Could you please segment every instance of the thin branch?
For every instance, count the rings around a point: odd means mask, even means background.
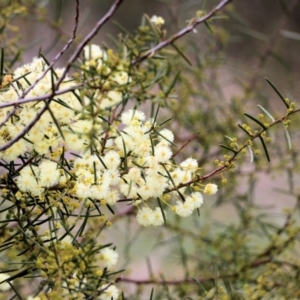
[[[8,113],[4,120],[0,123],[0,129],[4,124],[5,126],[5,124],[11,117],[12,116],[16,113],[17,107],[16,105],[9,114]]]
[[[33,97],[27,98],[19,100],[13,102],[9,102],[1,104],[0,105],[0,109],[3,108],[13,106],[15,106],[31,102],[44,101],[49,99],[55,96],[67,93],[68,92],[70,92],[80,88],[84,85],[82,84],[76,84],[78,85],[71,86],[60,90],[56,90],[50,93],[42,95],[43,96]]]
[[[46,69],[27,90],[25,90],[19,100],[24,98],[37,84],[41,80],[43,79],[48,72],[52,69],[54,65],[65,52],[71,45],[73,42],[75,40],[79,22],[79,0],[76,0],[76,7],[75,22],[73,32],[71,37],[64,47],[62,49],[54,58],[50,64]]]
[[[41,117],[48,108],[51,101],[56,92],[66,76],[72,65],[79,56],[83,49],[93,37],[97,34],[100,29],[113,15],[124,0],[116,0],[109,10],[99,22],[97,22],[95,26],[81,43],[77,48],[70,59],[69,59],[68,63],[61,76],[58,80],[55,86],[50,95],[46,98],[45,102],[45,106],[40,110],[32,121],[16,136],[7,143],[0,147],[0,151],[3,151],[7,149],[27,134],[29,131]],[[67,44],[64,48],[58,55],[57,57],[61,55],[66,47],[71,44],[74,38],[74,35]],[[24,94],[26,95],[37,83],[36,81]],[[79,1],[77,0],[76,10],[79,15],[79,10],[78,5]],[[74,28],[73,35],[76,33],[78,23]],[[77,13],[76,15],[75,22],[77,22]]]
[[[223,0],[213,9],[207,14],[199,19],[195,19],[195,21],[191,24],[178,32],[168,39],[161,42],[159,44],[145,52],[144,54],[133,61],[132,64],[134,65],[152,56],[158,51],[173,43],[178,39],[190,32],[194,30],[196,26],[202,23],[203,23],[209,19],[224,7],[229,4],[233,0]]]
[[[173,158],[183,149],[190,143],[197,138],[200,133],[200,132],[196,134],[191,138],[186,141],[179,150],[172,155],[172,159]]]
[[[144,280],[140,279],[133,279],[121,276],[116,279],[116,283],[118,282],[122,282],[131,283],[137,285],[146,285],[150,284],[163,285],[171,286],[170,285],[191,284],[204,283],[202,282],[212,281],[217,279],[228,278],[236,277],[240,274],[227,274],[225,275],[221,275],[213,277],[193,278],[182,279],[176,280],[166,280],[146,279]]]
[[[93,38],[99,31],[102,27],[113,15],[117,10],[124,0],[116,0],[115,2],[101,20],[98,21],[94,27],[80,44],[75,51],[69,60],[65,69],[63,73],[59,79],[56,84],[55,89],[59,89],[58,88],[64,79],[68,72],[72,66],[73,62],[74,63],[81,53],[83,49]]]
[[[262,133],[263,133],[275,125],[282,122],[284,120],[289,116],[295,113],[299,113],[300,109],[298,109],[288,113],[271,123],[268,128],[265,128],[260,131],[256,134],[250,137],[228,160],[228,165],[225,164],[221,166],[207,174],[200,176],[198,176],[190,181],[185,183],[180,184],[174,188],[169,189],[164,192],[164,194],[171,193],[169,192],[175,191],[183,187],[189,186],[194,183],[201,182],[210,178],[225,171],[231,167],[236,158],[242,150],[248,146],[248,140],[252,141],[259,137],[261,137]]]

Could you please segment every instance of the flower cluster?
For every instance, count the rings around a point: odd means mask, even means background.
[[[165,21],[162,17],[154,15],[151,17],[151,22],[158,26],[164,25]]]
[[[194,177],[199,165],[195,159],[188,158],[179,165],[175,164],[172,158],[173,154],[171,148],[174,138],[173,133],[167,129],[157,130],[158,127],[152,119],[147,120],[143,112],[131,109],[121,114],[121,124],[126,127],[121,130],[117,129],[113,131],[116,135],[112,137],[110,145],[104,155],[97,153],[93,154],[85,153],[74,161],[76,181],[73,191],[79,199],[91,199],[93,204],[98,201],[103,205],[107,204],[111,206],[116,204],[121,195],[138,207],[137,218],[138,223],[144,226],[152,225],[156,226],[163,225],[166,212],[159,207],[152,208],[149,200],[158,198],[180,216],[185,217],[189,215],[204,202],[201,193],[196,191],[190,194],[185,195],[186,187]],[[207,184],[204,190],[205,194],[213,194],[217,192],[217,186],[213,184]],[[177,204],[173,206],[165,200],[164,194],[172,194],[177,200]]]
[[[97,101],[97,109],[107,109],[115,106],[121,102],[128,86],[128,85],[132,80],[125,68],[124,64],[118,63],[118,59],[114,55],[112,51],[106,52],[96,45],[92,44],[84,48],[84,62],[82,68],[83,70],[94,74],[93,83],[94,85],[103,87],[101,89],[97,89],[91,93],[87,93],[83,99],[86,106]]]
[[[107,269],[111,270],[118,263],[118,253],[114,250],[108,247],[103,248],[96,252],[92,251],[91,255],[84,255],[92,250],[91,245],[84,248],[78,247],[78,241],[67,235],[58,241],[53,242],[56,236],[52,233],[44,232],[43,237],[44,242],[43,246],[47,251],[40,254],[36,262],[36,267],[42,271],[42,276],[46,278],[51,278],[53,285],[57,288],[47,295],[55,297],[57,289],[61,289],[61,299],[84,299],[84,294],[98,281],[98,277],[104,275]],[[113,285],[105,285],[96,287],[100,296],[96,299],[102,300],[109,299],[117,299],[119,292],[117,288]],[[41,294],[39,299],[49,299]],[[84,256],[84,261],[80,258]]]
[[[87,232],[84,224],[90,213],[99,219],[99,223],[109,224],[108,211],[113,211],[118,201],[124,201],[133,206],[138,224],[145,226],[159,226],[165,223],[170,211],[182,217],[187,217],[202,205],[203,201],[202,193],[209,195],[217,193],[217,185],[209,183],[203,187],[198,181],[199,167],[195,159],[189,158],[177,164],[172,149],[174,145],[174,136],[171,131],[158,125],[155,118],[147,119],[143,112],[135,109],[125,110],[125,105],[118,105],[127,94],[132,80],[126,68],[126,63],[119,61],[110,50],[105,51],[95,45],[85,46],[83,63],[81,69],[81,82],[88,83],[80,90],[71,90],[76,81],[66,76],[60,88],[69,88],[67,92],[58,96],[53,96],[47,104],[38,100],[13,106],[0,110],[0,145],[6,144],[23,131],[24,137],[0,154],[0,158],[7,165],[13,165],[13,171],[9,176],[11,187],[2,192],[5,199],[13,204],[7,216],[8,220],[22,219],[25,223],[26,236],[34,242],[28,244],[24,237],[23,232],[15,237],[22,251],[31,251],[36,252],[34,268],[38,270],[42,277],[52,282],[49,297],[60,299],[61,294],[66,299],[80,299],[90,289],[96,291],[99,300],[118,299],[119,291],[114,285],[109,283],[109,271],[117,264],[118,256],[116,251],[106,246],[97,246],[95,242],[81,242]],[[32,62],[17,69],[12,78],[0,92],[0,104],[15,102],[30,88],[25,97],[38,97],[52,93],[56,80],[64,73],[63,69],[54,69],[41,77],[47,65],[42,58],[35,58]],[[45,105],[47,109],[33,126],[28,126]],[[49,232],[45,232],[39,225],[47,222],[43,215],[49,215]],[[87,217],[80,230],[75,226],[80,226],[78,220],[86,213]],[[8,283],[1,283],[0,290],[9,289]],[[65,237],[60,239],[59,230],[65,229]],[[33,299],[45,299],[42,293]],[[93,79],[89,83],[88,73]]]
[[[112,130],[116,135],[112,136],[110,144],[102,154],[96,151],[92,154],[84,151],[74,160],[73,169],[68,172],[62,167],[58,161],[48,159],[40,160],[39,164],[24,167],[16,181],[20,192],[43,198],[43,195],[52,193],[55,186],[66,187],[73,186],[69,196],[75,195],[79,200],[89,200],[91,205],[99,201],[102,205],[115,205],[122,195],[138,207],[137,220],[140,224],[146,226],[151,225],[158,226],[164,224],[165,212],[159,207],[150,208],[148,199],[155,199],[159,198],[177,214],[183,217],[190,215],[194,210],[200,207],[203,201],[201,193],[196,191],[190,194],[185,194],[186,186],[193,178],[198,168],[198,162],[190,157],[177,166],[172,159],[172,152],[171,148],[174,138],[173,134],[169,129],[156,130],[157,126],[153,120],[147,120],[143,112],[132,109],[121,114],[122,125],[126,126],[120,131],[118,127]],[[217,185],[209,184],[205,186],[204,193],[209,195],[217,192]],[[175,207],[171,205],[165,200],[164,194],[171,193],[177,200]]]
[[[76,119],[76,111],[81,111],[81,106],[78,100],[73,93],[69,92],[61,95],[51,101],[48,109],[43,115],[26,134],[23,139],[21,139],[6,150],[0,153],[0,157],[6,161],[12,161],[26,152],[30,152],[34,151],[40,155],[48,154],[49,149],[55,150],[62,141],[62,137],[59,133],[58,125],[65,128],[67,124],[71,125]],[[0,109],[0,122],[4,123],[0,130],[0,145],[7,143],[17,135],[26,129],[26,126],[33,121],[45,104],[39,100],[34,102],[24,103],[14,110],[12,107],[4,108]],[[17,101],[20,96],[40,77],[46,67],[45,61],[41,58],[35,58],[31,63],[16,69],[13,76],[14,80],[7,88],[0,93],[0,104],[5,104]],[[53,83],[62,73],[64,69],[55,69],[53,72],[49,72],[37,83],[30,90],[26,97],[38,97],[51,93]],[[71,87],[76,83],[67,77],[60,87],[65,88]],[[70,135],[75,136],[67,133],[71,130],[69,128],[66,133],[66,139],[71,139]],[[7,120],[10,114],[12,116]]]
[[[104,88],[92,90],[91,95],[87,93],[79,100],[78,92],[68,92],[53,98],[47,110],[22,139],[13,144],[10,148],[0,153],[0,157],[9,163],[26,152],[35,152],[40,155],[49,154],[49,150],[53,152],[64,144],[70,150],[83,152],[89,148],[92,143],[96,143],[98,137],[92,134],[103,132],[101,121],[90,118],[91,105],[96,105],[100,111],[114,106],[121,102],[127,86],[132,80],[121,64],[115,64],[114,69],[110,69],[104,62],[110,58],[99,46],[91,45],[84,48],[85,63],[83,69],[94,67],[94,72],[101,72],[101,76],[94,82]],[[32,89],[27,93],[26,98],[37,97],[50,94],[57,80],[63,73],[64,69],[54,69],[39,79],[47,66],[43,58],[34,58],[32,62],[15,70],[12,82],[3,89],[0,94],[0,104],[6,104],[17,101],[24,91],[33,85]],[[27,125],[34,120],[36,116],[45,105],[41,100],[22,104],[15,110],[11,107],[0,109],[0,123],[4,123],[0,130],[0,145],[5,144],[26,129]],[[60,86],[61,89],[72,88],[76,82],[67,76]]]

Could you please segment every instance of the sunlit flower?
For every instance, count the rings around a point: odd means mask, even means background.
[[[136,110],[130,109],[122,114],[121,119],[121,120],[123,124],[128,126],[135,122],[136,121],[144,121],[145,119],[145,114],[143,112]]]
[[[162,212],[160,207],[156,207],[153,211],[153,216],[152,225],[155,226],[159,226],[163,224],[164,222],[164,220]],[[165,215],[166,215],[165,211],[164,214]]]
[[[172,156],[172,152],[169,147],[163,146],[156,146],[155,149],[155,156],[159,162],[164,163],[168,161]]]
[[[206,185],[204,189],[204,193],[208,195],[212,195],[216,193],[218,190],[218,186],[216,184],[212,184],[210,183]]]
[[[116,264],[118,260],[118,256],[119,257],[117,252],[107,247],[100,251],[100,256],[99,256],[101,261],[103,262],[104,266],[105,267],[110,268]]]
[[[203,203],[203,198],[201,194],[202,193],[196,192],[193,193],[189,196],[186,198],[186,202],[191,203],[191,204],[193,208],[194,209],[199,208]]]
[[[151,22],[159,26],[162,25],[164,25],[165,21],[163,18],[159,16],[153,15],[151,18]]]
[[[193,210],[194,210],[194,206],[192,202],[188,201],[183,202],[179,201],[177,201],[177,203],[175,207],[175,213],[182,217],[186,217],[192,214]]]
[[[100,289],[103,290],[99,298],[97,299],[102,300],[117,300],[117,299],[119,295],[119,291],[116,287],[115,285],[110,285],[106,284],[108,285],[102,285]]]
[[[93,44],[92,44],[84,47],[84,54],[85,58],[89,60],[92,59],[97,59],[105,57],[105,55],[103,51],[100,47],[100,46]]]
[[[0,286],[0,291],[4,291],[3,292],[10,290],[11,288],[10,284],[6,281],[4,280],[8,280],[6,279],[10,278],[10,276],[4,273],[1,273],[0,276],[0,282],[4,281],[6,282],[1,283]],[[11,283],[13,282],[11,281],[10,281]]]
[[[136,217],[139,224],[143,226],[147,226],[152,225],[154,217],[153,211],[149,208],[148,207],[144,207],[140,209],[139,210]]]

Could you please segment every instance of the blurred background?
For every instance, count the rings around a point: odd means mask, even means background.
[[[230,41],[224,50],[229,59],[234,59],[235,64],[251,70],[256,63],[260,53],[262,53],[271,37],[276,36],[276,41],[272,50],[276,55],[271,63],[266,64],[271,68],[274,63],[277,70],[280,64],[295,71],[294,76],[299,76],[299,62],[298,57],[300,49],[300,12],[299,5],[292,5],[296,1],[272,0],[239,0],[234,2],[225,10],[230,11],[228,20],[221,24],[230,32]],[[125,0],[112,20],[120,24],[130,32],[134,32],[141,22],[143,14],[162,16],[166,21],[165,26],[170,34],[186,25],[186,21],[195,16],[195,12],[204,8],[207,11],[219,2],[214,0],[199,1],[193,0],[188,1],[176,0]],[[41,48],[50,55],[54,55],[59,47],[58,34],[64,33],[65,37],[69,37],[72,28],[75,9],[73,0],[56,1],[58,0],[46,1],[36,1],[47,9],[47,18],[49,23],[40,24],[33,20],[24,20],[21,27],[22,45],[30,50],[25,52],[23,60],[29,60]],[[108,0],[97,1],[85,0],[81,5],[80,36],[84,36],[105,13],[113,2]],[[108,22],[93,41],[100,44],[104,41],[109,44],[108,34],[115,35],[119,33],[119,29],[112,22]],[[206,33],[201,25],[197,34],[192,37],[196,40],[201,41],[201,36]],[[60,24],[58,29],[52,29],[48,26],[59,19]],[[287,12],[289,5],[293,7],[291,12]],[[3,4],[8,1],[0,0]]]
[[[257,107],[258,103],[273,112],[276,117],[282,115],[284,108],[278,97],[263,78],[268,77],[284,95],[299,104],[300,60],[300,0],[235,0],[212,22],[198,26],[197,32],[191,33],[178,43],[194,65],[189,68],[182,59],[174,61],[177,67],[186,72],[186,81],[182,80],[177,83],[178,103],[167,108],[166,115],[172,114],[178,126],[173,126],[178,144],[183,144],[187,138],[200,131],[202,135],[182,156],[190,155],[198,159],[205,171],[214,168],[213,161],[223,156],[224,152],[215,146],[224,142],[224,136],[229,135],[237,129],[237,124],[245,121],[242,115],[245,111],[255,115],[260,112]],[[233,175],[228,174],[228,186],[220,186],[220,194],[212,200],[205,201],[200,219],[196,216],[180,223],[187,231],[199,228],[205,232],[205,225],[208,220],[214,220],[218,225],[238,222],[241,213],[237,208],[242,203],[247,209],[254,206],[273,214],[270,218],[279,223],[283,220],[280,214],[283,208],[292,208],[296,202],[293,194],[299,186],[299,150],[300,140],[298,115],[293,118],[294,127],[290,130],[293,146],[293,150],[288,152],[284,132],[271,132],[272,140],[271,148],[272,162],[268,163],[263,155],[252,164],[245,156]],[[177,269],[177,263],[188,253],[195,255],[196,243],[189,243],[180,237],[178,228],[165,232],[152,229],[143,230],[128,219],[120,222],[106,233],[108,240],[118,240],[118,247],[124,250],[123,257],[123,266],[127,267],[131,262],[132,277],[148,277],[153,272],[160,272],[164,264],[164,275],[179,277],[189,268]],[[75,0],[60,0],[43,1],[30,1],[39,6],[40,21],[36,16],[14,19],[12,24],[19,27],[19,32],[10,31],[7,38],[19,38],[15,44],[24,48],[22,58],[15,65],[28,62],[41,51],[51,61],[70,36],[73,27],[75,11]],[[220,1],[210,0],[125,0],[115,15],[100,31],[92,43],[114,47],[111,37],[117,37],[120,32],[120,25],[130,33],[135,33],[144,14],[162,16],[165,21],[164,28],[169,36],[186,26],[188,21],[195,17],[197,11],[209,11]],[[114,2],[109,0],[86,0],[81,2],[78,43],[107,11]],[[76,44],[58,62],[57,66],[63,66]],[[172,248],[176,244],[176,250],[166,255],[165,246]],[[0,9],[5,7],[10,1],[0,0]],[[0,39],[0,46],[6,42]]]

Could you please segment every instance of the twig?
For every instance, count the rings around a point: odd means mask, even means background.
[[[186,141],[179,150],[172,155],[172,159],[173,158],[185,147],[191,142],[197,138],[197,137],[200,133],[200,132],[196,134],[191,138]]]
[[[0,109],[3,108],[13,106],[15,106],[31,102],[44,101],[49,99],[52,97],[59,95],[64,94],[68,92],[73,91],[83,86],[83,84],[79,84],[72,86],[59,90],[54,91],[50,93],[42,95],[43,96],[33,97],[27,98],[19,100],[13,102],[9,102],[1,104],[0,105]]]
[[[240,274],[223,274],[225,275],[214,276],[216,277],[212,277],[194,278],[196,279],[191,278],[175,280],[166,280],[146,279],[145,280],[139,279],[133,279],[121,276],[116,279],[116,283],[118,282],[122,282],[131,283],[137,285],[145,285],[149,284],[164,285],[170,286],[170,285],[191,284],[195,284],[210,281],[212,281],[217,279],[228,278],[236,277]]]
[[[101,20],[98,21],[94,27],[80,44],[75,51],[69,60],[66,67],[64,71],[59,79],[56,84],[55,89],[59,89],[58,88],[64,79],[68,72],[72,66],[73,62],[74,63],[81,53],[83,49],[92,39],[98,32],[102,27],[113,15],[117,10],[124,0],[116,0],[115,2]]]
[[[225,164],[212,171],[211,172],[201,176],[198,176],[190,181],[185,183],[179,184],[177,187],[169,189],[164,192],[164,194],[166,194],[181,188],[184,187],[189,186],[194,183],[201,182],[208,179],[229,169],[236,158],[243,149],[247,147],[248,143],[248,139],[232,156],[228,160],[228,165]],[[270,124],[268,128],[265,128],[260,131],[256,134],[252,136],[251,136],[250,140],[252,141],[259,137],[261,137],[262,133],[266,131],[270,128],[277,124],[282,122],[286,117],[291,115],[295,113],[299,113],[300,109],[297,109],[279,118]]]
[[[54,58],[50,64],[46,69],[27,90],[25,90],[19,100],[24,98],[37,84],[39,81],[43,79],[48,72],[52,69],[54,65],[65,52],[71,45],[75,39],[76,37],[77,30],[79,21],[79,0],[76,0],[76,7],[75,22],[73,32],[71,37],[64,47],[62,49]]]
[[[131,63],[134,65],[138,63],[139,63],[147,58],[152,56],[158,51],[173,43],[178,39],[190,32],[194,30],[196,26],[204,22],[210,18],[233,0],[223,0],[213,9],[207,14],[201,18],[197,19],[191,24],[178,32],[174,35],[168,39],[161,42],[159,44],[145,52],[144,54],[136,59]]]

